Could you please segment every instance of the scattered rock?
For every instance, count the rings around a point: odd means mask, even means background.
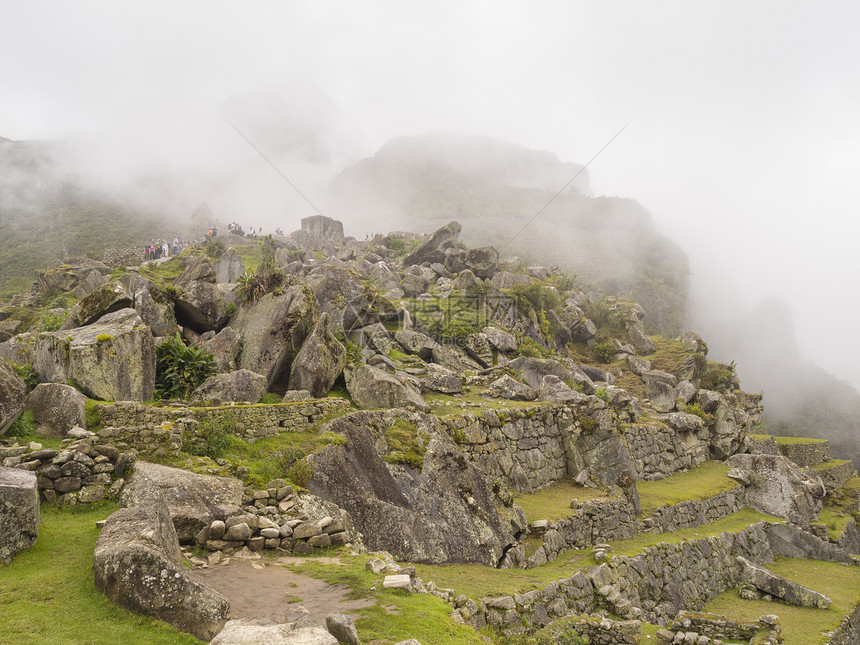
[[[0,563],[9,564],[16,554],[34,544],[38,537],[40,521],[39,499],[36,473],[28,471],[0,466]]]
[[[246,369],[242,369],[228,373],[220,374],[210,377],[194,390],[191,396],[191,403],[199,403],[203,401],[210,401],[259,403],[266,391],[266,377]]]

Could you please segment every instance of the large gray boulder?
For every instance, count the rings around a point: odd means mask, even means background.
[[[316,304],[313,294],[298,284],[286,288],[282,295],[266,294],[252,306],[243,306],[228,324],[242,337],[242,348],[238,366],[266,376],[268,390],[275,384],[287,386],[293,359],[301,347],[316,318]]]
[[[54,383],[40,383],[28,396],[26,402],[27,408],[32,410],[34,419],[37,425],[37,434],[52,437],[64,437],[75,426],[86,428],[86,399],[84,395],[73,387],[64,384]]]
[[[391,408],[410,407],[429,412],[429,406],[415,387],[410,384],[401,382],[386,372],[373,366],[361,364],[362,365],[349,365],[345,368],[344,373],[347,389],[354,402],[361,408]]]
[[[243,258],[235,248],[231,247],[225,251],[219,259],[215,263],[214,268],[216,279],[216,283],[231,283],[236,282],[237,278],[245,272],[245,264]]]
[[[512,334],[494,326],[488,326],[483,328],[481,333],[487,340],[492,347],[501,352],[506,353],[516,351],[518,346],[516,339]]]
[[[675,408],[676,402],[676,392],[675,387],[677,383],[675,376],[658,370],[651,370],[642,374],[642,378],[645,386],[645,395],[650,401],[653,408],[659,412],[670,412]]]
[[[313,474],[307,485],[312,493],[335,503],[348,512],[369,549],[387,551],[401,559],[417,562],[473,562],[495,567],[514,540],[511,529],[511,518],[518,513],[518,507],[505,508],[494,492],[488,478],[463,455],[434,416],[400,410],[350,413],[333,421],[324,428],[346,438],[344,445],[327,447],[309,457]]]
[[[178,321],[199,333],[220,329],[228,319],[227,302],[222,291],[217,287],[215,270],[208,259],[202,256],[195,259],[174,281],[174,285],[179,288],[180,294],[175,301],[175,310]]]
[[[827,609],[832,603],[831,599],[824,595],[811,589],[782,577],[752,562],[741,556],[737,556],[736,560],[740,566],[741,576],[742,581],[753,586],[760,591],[782,600],[792,605],[822,609]]]
[[[137,461],[134,470],[123,491],[123,499],[134,498],[140,494],[138,490],[147,491],[150,484],[159,489],[164,498],[167,510],[174,526],[178,540],[184,543],[191,542],[196,534],[205,526],[209,526],[213,520],[222,520],[241,511],[241,502],[243,487],[241,481],[233,478],[199,474],[171,467],[141,461]]]
[[[100,286],[84,298],[73,307],[60,329],[63,330],[81,327],[91,324],[105,315],[117,311],[131,307],[133,303],[132,297],[120,281],[115,281]]]
[[[0,563],[8,564],[16,554],[34,544],[38,537],[40,521],[40,510],[36,476],[34,472],[0,466]]]
[[[312,332],[302,345],[292,364],[289,380],[289,389],[308,390],[316,399],[328,393],[337,378],[343,371],[346,361],[346,349],[335,337],[329,329],[329,314],[323,313],[318,320]]]
[[[237,370],[237,364],[242,345],[242,339],[238,332],[233,328],[228,326],[216,334],[201,337],[200,346],[214,356],[216,370],[220,373],[231,372]]]
[[[563,381],[573,381],[573,372],[567,367],[558,361],[551,359],[542,359],[522,356],[515,359],[506,364],[505,366],[517,372],[525,383],[534,389],[538,389],[541,385],[543,378],[548,375],[552,375],[556,376]]]
[[[19,417],[25,408],[26,385],[13,368],[0,357],[0,435],[4,434]]]
[[[535,389],[518,381],[507,374],[503,374],[502,376],[491,383],[486,389],[482,391],[482,395],[494,398],[501,398],[511,400],[517,400],[530,401],[537,398],[537,393]]]
[[[403,258],[404,268],[413,265],[426,263],[430,264],[435,263],[445,264],[446,256],[457,251],[457,243],[462,227],[458,222],[453,221],[434,232],[431,237],[421,243]]]
[[[266,392],[267,381],[265,376],[243,369],[227,373],[218,374],[208,378],[194,390],[191,396],[191,401],[195,403],[203,401],[211,401],[259,403]]]
[[[137,274],[133,274],[130,279],[128,289],[133,299],[133,308],[137,311],[141,318],[150,328],[154,336],[166,336],[175,333],[178,327],[175,315],[173,301],[167,294],[151,281]]]
[[[106,522],[96,543],[93,570],[96,589],[117,604],[136,612],[158,618],[203,640],[209,640],[221,630],[229,615],[229,602],[183,564],[176,533],[163,496],[156,485],[137,471],[135,488],[124,493],[123,502],[127,506],[112,514]]]
[[[478,248],[463,250],[448,254],[445,259],[445,268],[453,274],[457,274],[466,269],[471,270],[476,277],[483,279],[493,278],[497,270],[499,257],[498,251],[492,246]]]
[[[588,400],[588,396],[571,388],[568,384],[555,375],[549,374],[542,379],[538,392],[538,399],[555,403],[569,405],[583,403]]]
[[[731,474],[738,479],[744,479],[750,483],[746,488],[746,503],[758,511],[787,519],[799,525],[806,525],[817,520],[825,493],[824,485],[817,476],[803,471],[788,459],[780,455],[752,454],[736,454],[724,462],[736,471]]]
[[[124,309],[105,316],[89,326],[63,331],[41,333],[34,349],[34,366],[42,381],[63,383],[72,378],[80,390],[89,397],[104,400],[124,400],[147,401],[153,398],[156,360],[152,333],[133,309]]]

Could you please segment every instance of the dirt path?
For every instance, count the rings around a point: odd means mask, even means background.
[[[358,609],[373,605],[373,601],[361,600],[346,600],[349,589],[344,585],[330,585],[322,581],[295,573],[278,563],[289,559],[254,561],[239,560],[234,558],[227,564],[216,564],[204,569],[194,570],[209,584],[221,593],[231,602],[230,619],[257,617],[282,613],[298,605],[303,605],[317,622],[325,626],[325,615],[336,612],[348,614]],[[354,619],[359,616],[352,614]]]

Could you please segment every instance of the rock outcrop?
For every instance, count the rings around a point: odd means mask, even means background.
[[[314,295],[300,285],[294,285],[286,288],[282,295],[267,294],[252,306],[242,307],[229,324],[242,338],[242,347],[238,366],[266,376],[269,390],[275,383],[287,386],[293,360],[311,329],[316,316],[316,305]]]
[[[267,382],[266,377],[246,369],[211,376],[193,391],[190,401],[198,403],[204,401],[238,402],[259,403],[266,391]]]
[[[83,394],[74,388],[64,384],[56,383],[42,383],[37,385],[27,397],[26,406],[33,411],[33,416],[37,426],[37,434],[52,437],[63,437],[74,427],[86,427],[86,400]]]
[[[344,371],[347,390],[354,401],[359,407],[367,409],[378,408],[393,408],[408,407],[429,411],[429,406],[415,387],[407,383],[403,383],[387,373],[380,369],[369,365],[348,365]]]
[[[34,544],[38,537],[40,522],[40,510],[36,476],[33,472],[0,466],[0,563],[8,564],[16,554]]]
[[[92,398],[107,400],[124,400],[147,401],[153,398],[155,373],[155,354],[152,333],[133,309],[124,309],[107,315],[90,325],[63,331],[40,333],[34,351],[34,366],[42,381],[63,383],[71,379],[83,393]]]
[[[203,640],[210,640],[222,629],[229,615],[229,602],[182,564],[177,536],[164,499],[158,487],[141,473],[136,473],[136,482],[133,490],[127,492],[124,499],[126,505],[108,518],[96,543],[93,569],[96,589],[117,604],[133,611],[161,619]]]
[[[289,379],[289,389],[305,390],[309,391],[313,397],[321,397],[328,393],[337,378],[343,371],[346,360],[346,349],[334,336],[328,327],[329,315],[323,312],[311,333],[302,345],[292,364]]]
[[[0,357],[0,435],[4,434],[14,422],[18,419],[25,408],[26,385],[19,375]]]
[[[214,520],[222,520],[241,511],[243,490],[242,483],[237,479],[199,474],[162,465],[138,461],[132,474],[123,492],[123,499],[134,499],[142,495],[139,491],[150,491],[153,485],[163,497],[167,512],[172,521],[178,541],[185,543],[191,542],[196,534]],[[126,501],[125,505],[133,507],[133,503]]]
[[[806,525],[817,520],[825,493],[824,487],[819,478],[813,478],[799,469],[794,463],[782,456],[759,454],[736,454],[724,462],[733,468],[732,477],[748,480],[747,503],[758,511],[787,519],[797,524]]]
[[[370,549],[387,551],[402,559],[418,562],[475,562],[495,567],[513,540],[510,518],[502,515],[503,507],[486,477],[464,457],[455,444],[441,431],[438,420],[429,415],[393,410],[354,413],[338,418],[327,425],[325,430],[343,435],[347,442],[342,446],[330,446],[309,457],[314,473],[307,485],[311,492],[335,503],[347,510]],[[513,508],[503,511],[515,516]],[[524,527],[524,517],[517,520]]]

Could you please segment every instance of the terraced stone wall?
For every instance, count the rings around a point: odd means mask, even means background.
[[[860,604],[854,608],[852,613],[844,618],[840,624],[831,634],[828,640],[826,641],[827,645],[854,645],[860,641]]]
[[[656,480],[663,479],[677,472],[697,466],[708,459],[709,450],[707,429],[696,431],[679,431],[663,423],[637,423],[621,426],[628,451],[636,467],[638,479],[645,480]]]
[[[686,500],[677,504],[658,508],[650,518],[646,518],[643,523],[643,528],[654,532],[663,533],[701,526],[728,516],[740,510],[745,507],[745,487],[739,486],[732,490],[724,492],[704,500]]]
[[[643,619],[649,622],[666,625],[682,609],[698,609],[721,592],[740,584],[740,569],[735,559],[739,555],[757,563],[766,564],[773,559],[765,523],[758,523],[736,534],[725,534],[677,544],[662,543],[645,549],[642,554],[634,557],[614,556],[608,562],[588,567],[569,578],[556,581],[541,589],[524,594],[474,600],[459,595],[454,602],[455,608],[467,623],[479,629],[487,624],[503,630],[525,625],[530,628],[542,627],[556,618],[571,614],[588,614],[603,610],[625,619]]]
[[[97,432],[100,439],[122,450],[136,449],[141,455],[158,457],[178,454],[181,450],[190,448],[200,454],[209,438],[209,430],[217,428],[247,440],[252,440],[281,433],[307,430],[327,416],[348,411],[349,403],[346,399],[328,398],[304,402],[270,405],[240,405],[199,408],[189,407],[160,407],[124,402],[98,406],[103,428]]]
[[[801,467],[811,466],[832,460],[830,445],[828,441],[816,441],[818,442],[787,444],[777,444],[782,455],[786,457]]]
[[[487,410],[482,413],[439,418],[445,429],[469,459],[489,477],[499,479],[516,492],[529,493],[545,488],[567,474],[573,474],[569,464],[577,462],[573,448],[572,435],[583,429],[570,408],[548,405],[526,409]]]

